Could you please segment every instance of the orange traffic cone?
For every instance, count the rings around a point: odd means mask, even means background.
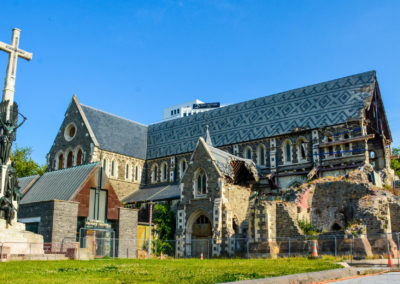
[[[317,246],[317,242],[315,239],[313,242],[313,249],[312,256],[313,258],[317,258],[318,257]]]
[[[203,260],[203,252],[201,252],[200,259]]]
[[[388,251],[388,267],[392,267],[392,260],[390,251]]]

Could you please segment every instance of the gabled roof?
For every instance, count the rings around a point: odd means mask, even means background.
[[[368,105],[373,95],[376,79],[375,70],[363,73],[354,75],[293,90],[223,107],[194,115],[150,125],[148,129],[147,150],[147,159],[151,159],[166,156],[193,151],[199,136],[202,136],[204,128],[208,123],[215,147],[290,133],[295,128],[311,129],[344,123],[350,119],[361,118],[364,107]]]
[[[117,153],[142,159],[146,159],[147,137],[147,126],[119,117],[91,107],[81,104],[80,106],[98,144],[101,149]]]
[[[34,183],[40,176],[38,175],[34,175],[30,176],[24,177],[18,179],[18,184],[20,188],[20,193],[24,194]]]
[[[53,200],[62,200],[71,201],[74,195],[81,187],[91,173],[94,173],[99,163],[92,163],[84,165],[60,170],[49,172],[47,172],[36,181],[25,194],[21,200],[21,204]]]
[[[211,159],[214,163],[221,176],[227,177],[235,183],[244,179],[251,178],[258,182],[259,178],[259,171],[257,167],[253,161],[249,159],[245,159],[234,155],[214,147],[207,143],[203,137],[200,137],[191,159],[195,157],[198,147],[203,147],[209,155]],[[207,140],[211,137],[206,134]],[[245,173],[246,177],[243,176]]]
[[[180,197],[180,189],[178,184],[171,184],[169,185],[163,185],[159,186],[149,187],[142,188],[128,196],[121,201],[127,203],[138,202],[159,201],[179,199]]]

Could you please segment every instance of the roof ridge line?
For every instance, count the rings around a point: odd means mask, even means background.
[[[261,99],[273,97],[281,95],[287,93],[292,92],[303,89],[309,88],[315,86],[329,83],[342,80],[348,78],[358,76],[369,73],[377,75],[376,74],[376,70],[371,70],[363,72],[354,74],[338,78],[325,81],[304,86],[282,91],[276,93],[264,95],[254,98],[230,104],[228,104],[224,106],[223,107],[230,107],[241,104],[259,100]],[[187,116],[185,117],[180,117],[175,119],[167,120],[163,120],[149,124],[149,126],[151,126],[168,122],[178,119],[188,119],[194,117],[192,116]],[[219,107],[221,108],[217,108],[206,111],[208,112],[214,112],[220,110],[222,107]],[[201,116],[202,115],[206,116],[205,112],[195,113],[196,117],[197,115]]]
[[[97,163],[98,165],[101,164],[97,161],[98,162],[94,162],[85,164],[77,165],[70,167],[59,169],[47,172],[46,171],[43,175],[51,173],[64,171],[77,168],[80,167],[88,167],[94,165],[94,167]]]
[[[137,124],[143,126],[148,127],[148,125],[143,124],[139,122],[138,122],[125,118],[124,117],[113,114],[99,109],[93,107],[80,103],[80,105],[91,109],[97,111],[101,112],[108,115],[121,119],[125,120],[129,122]]]

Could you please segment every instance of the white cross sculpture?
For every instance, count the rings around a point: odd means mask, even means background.
[[[13,104],[15,88],[17,61],[18,57],[28,60],[28,61],[32,59],[32,53],[27,52],[20,49],[18,49],[19,43],[20,34],[20,30],[14,27],[12,37],[12,41],[11,45],[1,42],[0,43],[0,50],[2,50],[9,53],[9,57],[6,75],[3,92],[2,101],[9,101],[9,107]]]

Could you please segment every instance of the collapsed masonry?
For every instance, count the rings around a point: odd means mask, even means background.
[[[278,196],[275,201],[266,201],[265,195],[259,194],[250,210],[249,223],[250,253],[274,256],[287,254],[289,251],[294,254],[312,250],[312,239],[318,239],[319,246],[323,252],[330,254],[347,252],[364,257],[370,257],[375,254],[385,255],[389,249],[393,256],[397,257],[398,249],[396,244],[398,236],[393,232],[400,232],[400,198],[387,190],[373,185],[370,181],[374,171],[369,165],[365,166],[351,172],[345,176],[320,178],[294,189],[290,189]],[[312,224],[315,229],[320,232],[318,236],[308,237],[300,227],[300,223]]]

